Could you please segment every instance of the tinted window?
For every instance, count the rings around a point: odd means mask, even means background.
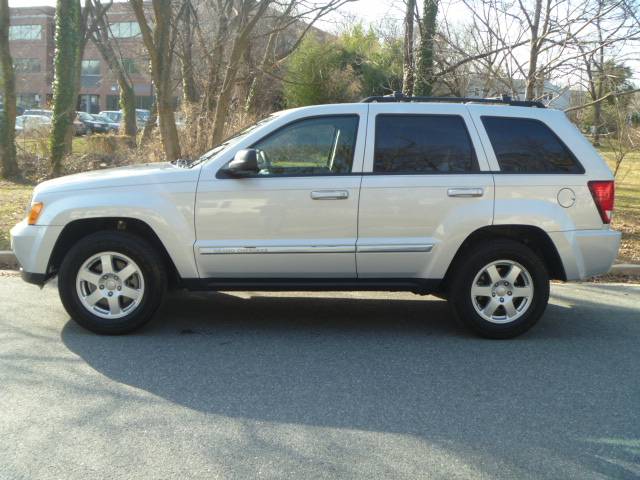
[[[376,128],[374,162],[374,172],[391,173],[463,173],[479,170],[474,150],[463,119],[459,116],[447,115],[377,115],[376,120]]]
[[[261,175],[310,175],[341,174],[350,173],[352,167],[358,121],[358,116],[332,116],[312,118],[295,122],[285,126],[256,143],[253,147],[257,150]]]
[[[537,120],[505,117],[482,117],[482,121],[490,140],[497,158],[501,171],[513,173],[584,173],[583,169],[568,149],[550,129],[543,123]]]

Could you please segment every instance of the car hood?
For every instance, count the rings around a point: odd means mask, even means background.
[[[152,163],[97,170],[65,176],[43,182],[38,185],[34,191],[34,195],[61,191],[106,188],[125,187],[129,186],[186,182],[196,182],[199,174],[199,167],[189,168],[182,168],[168,162]]]

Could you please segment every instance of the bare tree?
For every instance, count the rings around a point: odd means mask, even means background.
[[[416,4],[415,0],[406,0],[406,8],[404,20],[403,56],[403,93],[408,96],[413,96],[415,76],[414,66],[415,62],[414,53],[414,20],[416,13]]]
[[[231,48],[231,52],[228,59],[213,119],[213,125],[210,140],[210,145],[217,145],[222,141],[224,134],[224,124],[226,120],[233,90],[243,54],[249,45],[250,36],[258,21],[265,13],[270,5],[271,0],[260,0],[257,2],[242,2],[239,13],[239,26],[233,39]]]
[[[0,0],[0,66],[2,74],[2,83],[4,98],[4,111],[0,113],[0,154],[2,158],[2,176],[6,178],[15,177],[20,173],[16,158],[15,133],[16,105],[15,80],[12,57],[10,52],[9,45],[10,12],[7,0]]]
[[[52,125],[50,141],[50,159],[52,171],[54,175],[61,173],[63,156],[71,152],[73,134],[73,121],[76,114],[77,97],[80,79],[80,70],[82,55],[82,42],[83,32],[81,7],[79,0],[57,0],[55,23],[55,35],[56,49],[54,63],[53,107]]]
[[[163,148],[167,160],[172,161],[181,157],[180,143],[175,121],[173,95],[175,88],[172,81],[172,70],[177,30],[177,24],[173,9],[171,0],[151,0],[153,14],[152,19],[148,18],[148,14],[145,2],[141,0],[129,0],[141,30],[142,39],[150,58],[151,75],[156,94],[156,105]]]
[[[613,169],[614,177],[617,177],[621,167],[630,152],[640,150],[640,130],[631,124],[630,113],[627,104],[623,102],[617,97],[613,98],[614,106],[614,132],[610,135],[606,137],[606,144],[613,153],[614,165]]]
[[[250,49],[260,50],[259,46],[262,38],[267,37],[267,41],[260,64],[254,72],[250,72],[253,76],[246,103],[246,111],[256,115],[259,104],[259,100],[265,85],[265,77],[276,78],[278,70],[283,64],[291,53],[296,50],[308,33],[320,19],[344,5],[355,0],[287,0],[283,8],[277,6],[271,9],[273,13],[266,20],[267,25],[262,26],[263,32],[257,35],[252,42]],[[285,36],[290,37],[286,41],[282,41]]]
[[[195,71],[193,54],[194,44],[194,24],[196,12],[192,3],[190,0],[185,0],[183,13],[180,24],[180,56],[183,97],[184,103],[193,104],[197,103],[199,96],[195,78]]]
[[[95,27],[90,30],[90,38],[116,78],[118,84],[120,96],[120,106],[123,112],[123,131],[131,140],[135,146],[137,128],[135,106],[135,91],[128,70],[125,66],[119,44],[110,30],[107,14],[112,5],[112,1],[104,5],[100,0],[90,0],[87,8],[91,24]]]

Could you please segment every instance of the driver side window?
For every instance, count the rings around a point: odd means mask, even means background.
[[[252,148],[256,149],[260,171],[259,175],[321,175],[346,174],[351,172],[359,117],[355,115],[344,115],[309,118],[297,121],[283,127],[254,144]]]

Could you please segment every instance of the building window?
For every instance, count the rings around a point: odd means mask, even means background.
[[[26,93],[22,94],[18,94],[16,97],[16,105],[21,108],[26,109],[37,107],[39,106],[39,95],[34,93]]]
[[[138,74],[139,72],[136,62],[132,59],[123,59],[122,62],[125,72],[129,74]]]
[[[136,96],[136,108],[138,109],[142,109],[151,110],[152,106],[154,102],[154,97],[152,96]]]
[[[99,95],[83,94],[78,96],[77,111],[85,112],[87,113],[96,114],[100,112]]]
[[[83,60],[81,66],[81,75],[100,75],[100,60]]]
[[[16,74],[29,73],[37,73],[41,71],[41,65],[39,59],[27,58],[19,58],[14,60],[14,68]]]
[[[139,25],[137,22],[117,22],[111,24],[110,27],[112,34],[116,38],[130,38],[139,36],[141,33]]]
[[[107,95],[106,100],[106,109],[109,110],[118,110],[120,109],[119,100],[119,95]]]
[[[40,40],[42,35],[42,25],[14,25],[10,26],[9,35],[9,40]]]

